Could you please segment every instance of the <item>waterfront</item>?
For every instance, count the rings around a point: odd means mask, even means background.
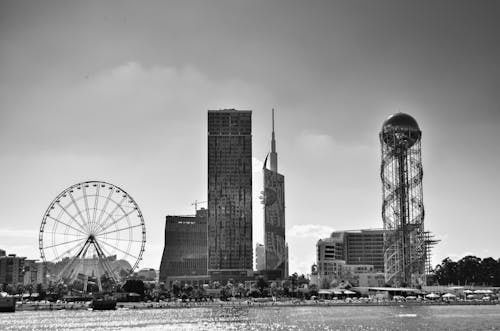
[[[331,307],[323,306],[287,307],[248,307],[230,306],[203,308],[141,309],[121,309],[114,311],[69,310],[49,311],[22,311],[0,315],[0,325],[2,330],[172,330],[180,331],[185,330],[388,330],[500,330],[500,305],[476,306],[416,306],[398,305],[396,306],[375,306],[351,307],[347,306]]]

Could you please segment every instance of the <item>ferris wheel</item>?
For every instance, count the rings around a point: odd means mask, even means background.
[[[116,282],[120,279],[120,272],[125,271],[131,272],[138,267],[143,255],[146,238],[145,226],[143,216],[137,204],[129,194],[117,186],[109,183],[98,181],[88,181],[73,185],[62,192],[51,202],[43,217],[39,235],[39,246],[41,257],[44,262],[50,262],[57,266],[55,273],[58,281],[70,282],[80,276],[87,277],[91,276],[96,277],[100,285],[100,278],[104,275]],[[124,263],[127,267],[123,270]]]

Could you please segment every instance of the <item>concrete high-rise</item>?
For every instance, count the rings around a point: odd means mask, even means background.
[[[287,257],[285,235],[285,189],[284,176],[278,173],[278,161],[276,149],[276,143],[274,127],[274,108],[272,114],[272,126],[271,151],[265,161],[263,169],[264,187],[263,197],[264,211],[264,233],[265,257],[266,271],[279,270],[279,275],[282,280],[288,275],[286,273]],[[269,168],[267,168],[267,162],[269,159]]]
[[[169,284],[174,280],[197,280],[206,278],[207,272],[207,209],[201,209],[196,211],[196,216],[166,216],[165,235],[165,244],[160,267],[160,281]]]
[[[317,261],[319,268],[322,261],[335,260],[343,260],[346,264],[351,265],[359,264],[362,265],[373,265],[375,271],[384,272],[384,230],[380,229],[362,229],[360,230],[338,231],[332,232],[330,238],[320,239],[317,244]]]
[[[0,257],[0,284],[6,284],[13,285],[22,284],[24,280],[24,266],[26,257],[19,257],[14,254],[8,254],[10,255]]]
[[[224,109],[224,110],[208,110],[208,271],[213,279],[235,278],[244,277],[253,271],[252,216],[252,155],[251,110]]]
[[[329,286],[332,281],[346,280],[357,286],[363,282],[359,280],[366,278],[365,284],[370,278],[377,279],[377,282],[384,280],[384,230],[380,229],[364,229],[362,230],[338,231],[333,232],[329,238],[322,239],[317,242],[317,272],[319,283],[322,287]]]

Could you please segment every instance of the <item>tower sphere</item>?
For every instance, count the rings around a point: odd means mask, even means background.
[[[413,145],[421,138],[421,133],[417,121],[410,115],[403,113],[397,113],[388,117],[386,121],[383,124],[380,136],[382,141],[390,146],[410,148]]]

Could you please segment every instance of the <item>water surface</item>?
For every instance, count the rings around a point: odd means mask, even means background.
[[[490,306],[369,306],[357,307],[353,306],[341,307],[228,307],[206,308],[142,309],[107,311],[70,310],[54,311],[22,311],[0,314],[0,330],[173,330],[177,331],[190,330],[390,330],[500,330],[500,305]]]

